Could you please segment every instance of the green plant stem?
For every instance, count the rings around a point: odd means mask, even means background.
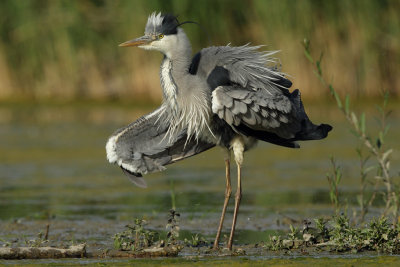
[[[349,110],[349,96],[346,96],[345,101],[345,106],[343,106],[341,99],[332,85],[325,80],[322,72],[321,63],[323,54],[321,53],[319,60],[315,61],[311,55],[310,50],[310,42],[306,38],[303,43],[305,49],[304,52],[307,58],[312,64],[314,68],[314,73],[321,82],[330,92],[335,99],[338,107],[342,112],[347,120],[353,128],[360,141],[376,159],[379,167],[378,172],[374,179],[382,181],[386,189],[385,200],[385,208],[383,214],[385,217],[392,208],[393,210],[394,219],[393,224],[397,224],[399,212],[398,210],[399,206],[399,200],[396,191],[393,190],[393,182],[389,172],[390,164],[389,156],[392,151],[391,148],[385,151],[382,145],[383,137],[386,133],[387,129],[385,120],[387,115],[384,109],[387,103],[388,97],[387,93],[385,94],[384,99],[383,108],[380,109],[381,115],[381,126],[382,130],[379,134],[376,147],[366,133],[365,126],[365,117],[364,112],[360,117],[360,121],[357,117],[354,112]],[[375,190],[368,204],[370,206],[375,198],[376,192]],[[362,218],[366,215],[363,213]],[[363,212],[367,212],[364,208]]]

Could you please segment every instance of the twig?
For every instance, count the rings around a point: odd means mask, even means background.
[[[6,248],[0,248],[0,259],[34,259],[57,258],[80,258],[86,256],[86,244],[81,244],[79,245],[71,246],[66,249],[50,247],[28,247]]]
[[[332,84],[326,82],[321,68],[322,52],[319,60],[314,62],[310,52],[310,42],[306,38],[303,43],[305,56],[314,65],[314,72],[323,85],[328,88],[330,92],[335,99],[338,107],[342,112],[354,130],[354,132],[361,142],[376,159],[378,168],[376,177],[375,188],[377,185],[377,181],[381,181],[384,185],[386,189],[386,192],[382,192],[385,197],[385,208],[382,214],[385,217],[391,209],[393,213],[393,224],[396,225],[397,223],[399,212],[399,199],[395,190],[392,178],[389,172],[390,168],[390,154],[392,153],[392,149],[383,149],[384,137],[387,133],[388,127],[386,124],[386,117],[390,114],[385,111],[388,100],[388,93],[385,93],[384,98],[383,107],[379,109],[381,116],[380,120],[381,124],[381,129],[375,145],[366,134],[365,114],[363,112],[359,118],[358,118],[356,114],[350,110],[350,99],[348,95],[346,96],[344,106],[340,97],[337,93]],[[362,203],[361,204],[363,214],[361,218],[363,219],[367,210],[364,207],[363,198],[361,198]],[[368,204],[368,206],[372,205],[373,200],[375,199],[376,192],[375,190]],[[362,179],[364,179],[363,175],[365,175],[364,170],[361,170]],[[362,188],[362,195],[364,192],[364,188]]]

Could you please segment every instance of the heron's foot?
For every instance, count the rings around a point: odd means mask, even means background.
[[[216,251],[220,249],[219,244],[216,242],[214,242],[214,244],[212,248],[212,249]]]
[[[220,256],[228,256],[232,255],[232,250],[225,246],[215,246],[215,244],[212,248],[213,251]]]
[[[220,256],[232,256],[233,254],[232,249],[231,251],[228,247],[224,247],[224,248],[220,250]]]

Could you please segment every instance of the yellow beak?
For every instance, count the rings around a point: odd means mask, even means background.
[[[150,36],[146,36],[146,35],[144,36],[119,44],[120,47],[137,46],[144,45],[149,43],[153,41],[153,40]]]

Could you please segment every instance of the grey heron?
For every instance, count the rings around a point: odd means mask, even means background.
[[[224,204],[213,248],[218,248],[221,231],[228,202],[231,195],[230,162],[232,150],[237,167],[237,185],[232,225],[227,245],[231,251],[239,207],[242,195],[241,181],[242,177],[241,169],[244,152],[253,147],[259,140],[286,147],[299,148],[297,141],[306,140],[316,140],[325,138],[332,127],[327,124],[316,125],[311,122],[305,112],[300,96],[299,90],[288,91],[292,84],[280,70],[280,66],[272,56],[276,52],[260,52],[260,46],[247,45],[235,47],[229,45],[204,48],[192,57],[191,45],[177,18],[171,14],[152,13],[148,18],[144,36],[120,44],[124,47],[135,46],[148,50],[157,50],[164,55],[161,65],[160,73],[163,101],[159,108],[112,134],[106,145],[108,162],[118,164],[134,184],[140,187],[147,187],[142,175],[153,172],[164,170],[167,165],[195,155],[216,146],[222,147],[225,152],[226,184]]]

